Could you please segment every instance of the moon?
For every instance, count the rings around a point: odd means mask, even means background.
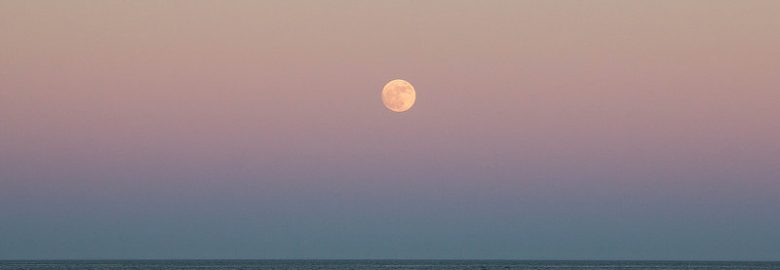
[[[407,81],[400,79],[396,79],[387,83],[382,90],[382,101],[386,108],[394,112],[404,112],[409,110],[414,105],[416,98],[416,93],[414,87]]]

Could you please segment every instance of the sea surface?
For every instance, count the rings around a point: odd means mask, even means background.
[[[421,269],[438,270],[477,270],[506,269],[533,270],[549,269],[553,270],[582,269],[594,270],[601,269],[631,269],[635,270],[650,269],[656,270],[717,269],[731,270],[754,269],[780,269],[780,262],[738,262],[720,261],[716,262],[696,261],[522,261],[500,260],[323,260],[123,260],[61,261],[47,260],[45,261],[0,261],[0,270],[19,270],[23,269],[38,270],[99,270],[103,269],[116,270],[172,270],[187,269],[210,270],[246,269],[273,270],[319,270],[342,269],[367,270]]]

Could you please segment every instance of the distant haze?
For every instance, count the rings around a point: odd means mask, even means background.
[[[0,0],[0,259],[220,258],[667,259],[780,260],[780,1],[279,1],[40,1]],[[380,93],[385,82],[400,78],[410,81],[418,93],[413,110],[393,114],[382,105]]]

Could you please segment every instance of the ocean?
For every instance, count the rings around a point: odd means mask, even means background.
[[[662,270],[723,269],[733,270],[752,269],[780,269],[780,262],[742,262],[720,261],[524,261],[502,260],[65,260],[61,261],[51,260],[28,261],[0,261],[0,270],[99,270],[103,269],[112,270],[174,270],[187,269],[210,270],[247,270],[251,269],[264,270],[329,270],[334,269],[369,270],[404,270],[415,269],[438,270],[486,270],[497,269],[540,270],[547,269],[551,270],[584,269],[592,270],[605,269],[626,269],[641,270],[645,269]]]

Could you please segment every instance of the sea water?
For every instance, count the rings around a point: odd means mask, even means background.
[[[714,269],[730,270],[755,269],[780,269],[780,262],[681,261],[523,261],[501,260],[88,260],[82,261],[72,260],[64,261],[47,260],[43,261],[0,261],[0,270],[28,269],[33,270],[74,270],[78,269],[93,270],[107,269],[112,270],[171,270],[188,269],[211,270],[245,269],[270,270],[320,270],[343,269],[366,270],[420,269],[437,270],[484,270],[499,269],[540,270],[544,269],[551,270],[582,269],[594,270],[603,269],[626,269],[641,270],[645,269],[662,270],[666,269],[673,270]]]

